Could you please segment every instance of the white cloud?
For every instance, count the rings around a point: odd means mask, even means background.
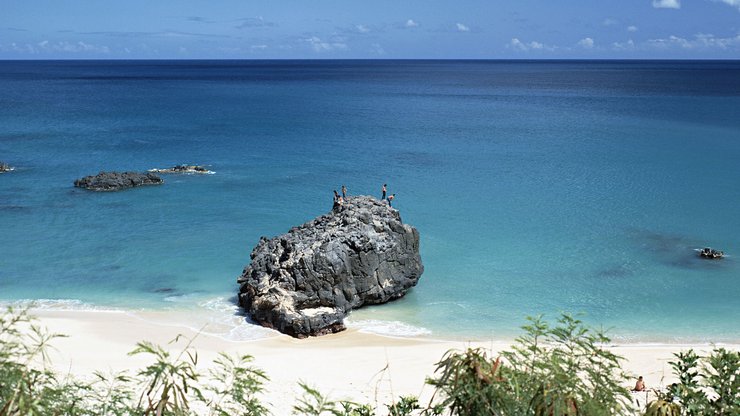
[[[603,20],[602,25],[605,26],[611,26],[615,25],[619,23],[618,21],[612,18],[607,18]]]
[[[718,38],[710,34],[696,34],[694,42],[702,46],[709,47],[718,47],[722,49],[728,49],[726,48],[736,47],[740,48],[740,33],[733,37],[723,38]]]
[[[260,44],[256,45],[251,45],[250,47],[251,52],[262,51],[268,48],[268,46],[264,44]]]
[[[525,51],[529,48],[522,42],[517,38],[512,38],[510,42],[507,46],[508,47],[517,50]]]
[[[355,25],[355,29],[360,33],[368,33],[370,32],[370,28],[364,25]]]
[[[385,55],[385,53],[386,53],[384,49],[381,45],[377,43],[373,43],[371,46],[371,51],[373,54],[380,55]]]
[[[220,46],[216,48],[219,52],[221,52],[229,54],[234,54],[243,52],[242,48],[240,47],[232,47]]]
[[[611,49],[615,51],[667,51],[676,50],[693,51],[697,53],[704,51],[720,50],[727,51],[740,51],[740,32],[734,36],[724,37],[720,37],[710,34],[699,33],[691,37],[683,37],[674,35],[664,38],[660,38],[650,39],[644,42],[636,43],[631,39],[625,42],[613,42]]]
[[[577,44],[583,48],[588,49],[592,49],[594,46],[594,41],[592,38],[588,37],[577,42]]]
[[[312,36],[301,40],[308,43],[315,52],[325,52],[332,51],[347,50],[348,48],[347,44],[343,42],[338,40],[332,41],[327,42],[316,36]]]
[[[633,25],[632,25],[626,28],[627,31],[633,33],[638,31],[638,27]]]
[[[33,54],[37,53],[37,48],[29,44],[18,44],[13,42],[8,45],[0,44],[0,51],[5,52],[13,52],[28,53]]]
[[[740,0],[714,0],[716,1],[720,1],[729,5],[738,8],[740,11]]]
[[[512,38],[510,42],[505,47],[519,51],[542,50],[546,50],[551,51],[555,49],[542,43],[536,41],[524,42],[521,41],[517,38]]]
[[[614,42],[612,45],[612,49],[618,51],[630,50],[634,50],[635,49],[635,45],[634,41],[631,39],[626,42]]]
[[[668,48],[673,46],[677,46],[681,47],[685,49],[690,49],[691,45],[689,41],[684,38],[672,35],[665,39],[652,39],[647,42],[654,47],[662,49]]]
[[[74,42],[63,41],[51,42],[47,40],[43,40],[34,45],[28,44],[28,43],[20,45],[12,42],[8,47],[3,47],[3,50],[8,50],[16,52],[30,53],[33,54],[54,52],[71,53],[96,53],[107,54],[111,52],[108,46],[90,44],[82,41]]]
[[[661,8],[680,9],[681,5],[679,0],[652,0],[652,4],[654,8]]]
[[[418,27],[420,25],[412,19],[408,19],[405,24],[405,27],[410,28]]]
[[[261,15],[257,17],[250,17],[235,19],[241,23],[234,28],[241,29],[255,28],[272,27],[276,27],[277,23],[265,20]]]
[[[58,51],[59,50],[70,52],[89,52],[110,53],[108,46],[99,46],[85,43],[85,42],[80,41],[76,43],[61,42],[57,43],[56,47]]]
[[[470,32],[470,28],[466,25],[461,23],[456,23],[456,27],[458,32]]]
[[[740,49],[740,34],[733,37],[728,37],[724,38],[715,36],[711,34],[704,34],[700,33],[695,35],[693,39],[689,39],[672,35],[667,38],[651,39],[646,43],[648,47],[654,49],[665,49],[678,48],[690,50],[723,49],[721,50],[732,49]]]

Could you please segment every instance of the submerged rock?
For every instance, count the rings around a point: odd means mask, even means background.
[[[336,332],[346,329],[342,320],[352,310],[365,305],[382,303],[404,296],[409,289],[416,285],[423,271],[419,250],[419,233],[415,228],[402,222],[398,211],[369,196],[350,197],[329,213],[291,230],[287,233],[271,239],[263,237],[251,253],[251,261],[237,281],[240,285],[239,303],[255,320],[263,325],[299,338]]]
[[[0,173],[2,173],[9,172],[14,170],[14,168],[6,163],[0,161]]]
[[[183,174],[210,174],[214,173],[203,166],[197,165],[187,165],[183,164],[181,165],[177,165],[173,167],[169,168],[159,169],[150,169],[149,172],[164,174],[180,173]]]
[[[146,172],[142,173],[134,172],[101,172],[97,175],[85,177],[74,181],[74,186],[94,191],[116,191],[128,188],[147,185],[157,185],[164,182],[157,174]]]

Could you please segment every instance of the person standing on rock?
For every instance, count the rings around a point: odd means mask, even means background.
[[[387,199],[389,207],[392,207],[392,201],[395,197],[395,194],[389,195]]]
[[[342,194],[342,198],[345,199],[347,198],[347,189],[345,185],[342,185],[341,190]]]
[[[383,184],[382,189],[382,195],[381,200],[385,200],[386,198],[387,189],[386,188],[387,184]]]
[[[334,196],[333,209],[337,209],[343,206],[344,201],[342,197],[340,196],[336,190],[334,190]]]

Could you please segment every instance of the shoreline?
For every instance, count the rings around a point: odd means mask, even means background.
[[[467,341],[435,339],[424,337],[393,337],[365,333],[351,328],[340,333],[300,340],[272,331],[273,335],[265,338],[249,340],[231,340],[165,321],[156,322],[127,311],[62,311],[31,309],[29,313],[38,318],[40,324],[51,332],[68,335],[53,341],[52,367],[61,373],[87,377],[94,371],[134,371],[148,364],[148,357],[127,355],[139,341],[149,341],[177,351],[177,346],[167,346],[178,334],[194,338],[193,345],[200,357],[199,368],[204,372],[219,352],[246,354],[254,356],[254,365],[264,370],[270,379],[265,386],[264,400],[271,404],[275,414],[289,414],[291,407],[301,395],[298,382],[303,381],[336,399],[347,399],[382,407],[402,395],[418,395],[421,403],[426,403],[434,390],[423,382],[434,373],[436,363],[450,349],[482,348],[494,356],[512,345],[512,340]],[[634,376],[643,375],[649,389],[665,386],[674,381],[669,363],[673,353],[693,348],[701,355],[711,350],[712,344],[619,344],[613,343],[606,348],[625,358],[623,369]],[[716,344],[732,350],[740,350],[740,344]]]
[[[98,305],[75,299],[30,299],[0,300],[0,309],[11,307],[18,309],[27,308],[35,314],[42,312],[118,313],[130,315],[154,324],[180,327],[195,332],[202,330],[209,335],[221,338],[225,341],[245,342],[271,338],[282,334],[251,321],[237,304],[224,296],[194,298],[182,303],[175,301],[162,307],[146,306],[139,308],[120,306]],[[520,326],[527,323],[523,316],[515,330],[507,330],[501,335],[497,336],[488,331],[485,335],[479,333],[461,334],[456,333],[450,334],[442,333],[394,319],[370,319],[349,314],[345,322],[348,331],[390,338],[410,339],[435,342],[489,342],[491,338],[499,342],[512,342],[521,332]],[[626,334],[615,333],[612,327],[606,334],[611,339],[610,346],[673,346],[677,348],[688,347],[734,346],[740,344],[740,333],[736,337],[713,342],[707,335],[688,337],[683,334],[677,336],[648,338],[643,334]],[[586,322],[593,330],[599,327]],[[548,317],[550,322],[554,321],[555,315]]]

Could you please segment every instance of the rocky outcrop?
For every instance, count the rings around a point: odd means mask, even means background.
[[[176,173],[183,174],[211,174],[215,173],[202,166],[198,165],[188,165],[182,164],[170,168],[158,169],[150,169],[149,172],[157,173],[162,174],[172,174]]]
[[[399,212],[383,202],[368,196],[350,197],[327,214],[291,230],[287,233],[271,239],[262,237],[251,254],[251,261],[237,281],[240,285],[239,303],[258,323],[296,337],[332,333],[346,329],[342,321],[350,311],[365,305],[378,304],[402,297],[417,283],[423,271],[419,250],[419,233],[414,227],[402,223]]]
[[[0,161],[0,173],[2,173],[9,172],[14,170],[14,168],[6,163]]]
[[[725,256],[723,251],[717,250],[707,247],[704,248],[700,250],[699,251],[699,255],[701,258],[710,259],[721,259]]]
[[[128,188],[147,185],[158,185],[164,182],[158,175],[148,172],[141,173],[133,172],[101,172],[97,175],[85,177],[74,181],[74,186],[94,191],[116,191]]]

